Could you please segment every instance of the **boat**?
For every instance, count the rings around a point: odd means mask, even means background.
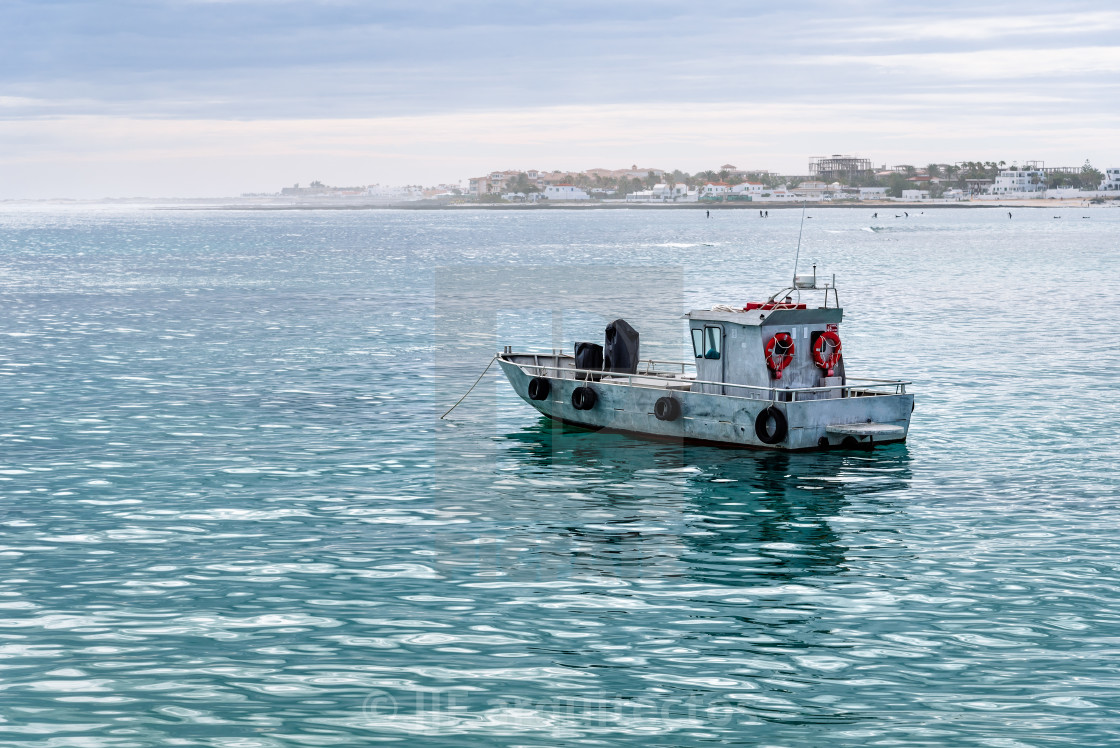
[[[738,307],[723,305],[687,313],[693,361],[641,360],[638,331],[621,318],[607,325],[603,344],[579,341],[572,352],[516,352],[508,345],[495,357],[515,392],[541,414],[569,425],[651,438],[733,447],[795,451],[873,447],[906,441],[915,401],[904,380],[849,377],[843,359],[840,326],[843,316],[835,279],[819,285],[815,265],[812,276],[794,275],[792,284],[765,300]],[[815,307],[800,299],[818,299]]]

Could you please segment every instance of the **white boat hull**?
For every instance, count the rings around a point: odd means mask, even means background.
[[[532,400],[528,394],[529,384],[539,371],[511,359],[527,357],[504,353],[497,360],[517,394],[541,413],[553,419],[591,429],[621,432],[645,437],[717,444],[726,446],[793,451],[825,449],[831,447],[875,446],[905,441],[913,408],[914,395],[903,393],[875,393],[846,388],[845,394],[854,396],[784,401],[691,391],[686,380],[666,380],[663,387],[646,379],[647,386],[634,384],[624,376],[585,382],[575,378],[574,373],[553,370],[549,380],[549,394],[542,400]],[[789,427],[783,439],[772,444],[764,442],[755,431],[760,412],[771,407],[781,410]],[[655,415],[655,402],[669,395],[680,403],[680,416],[673,420],[659,420]],[[573,389],[588,385],[595,391],[597,403],[589,410],[577,410],[572,401]]]

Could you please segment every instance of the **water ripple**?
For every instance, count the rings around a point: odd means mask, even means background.
[[[1116,290],[1082,283],[1085,267],[1108,278],[1120,211],[1098,210],[1092,222],[998,221],[998,210],[940,211],[905,229],[870,233],[860,211],[823,211],[804,241],[843,274],[846,361],[869,376],[914,376],[918,401],[910,444],[864,453],[760,454],[647,442],[559,427],[537,417],[495,377],[484,381],[449,422],[436,420],[502,342],[551,347],[554,322],[565,340],[599,338],[603,322],[577,301],[537,298],[513,271],[527,266],[567,294],[601,280],[603,263],[642,268],[680,285],[642,324],[642,344],[661,358],[678,357],[680,310],[771,291],[787,277],[794,214],[751,223],[748,211],[700,224],[678,211],[290,214],[0,210],[0,563],[0,743],[17,746],[468,744],[491,745],[1113,745],[1120,687],[1120,565],[1113,390],[1120,354],[1111,343]],[[652,290],[614,286],[613,315],[650,305]],[[1002,284],[1009,266],[1031,282]],[[1055,333],[1041,319],[1077,321]],[[1061,332],[1069,347],[1039,344]]]

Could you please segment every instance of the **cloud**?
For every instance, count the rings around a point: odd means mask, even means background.
[[[860,41],[881,41],[885,38],[901,38],[911,43],[929,40],[975,42],[1030,37],[1043,41],[1072,36],[1100,35],[1120,30],[1120,11],[1073,12],[1057,13],[1051,12],[1031,13],[1028,6],[1023,14],[1001,13],[987,17],[973,17],[955,14],[948,18],[926,12],[912,19],[886,24],[873,23],[861,27],[863,34],[856,33]]]
[[[707,169],[709,159],[796,170],[814,152],[864,150],[871,158],[912,160],[984,154],[984,148],[1013,149],[1022,157],[1119,160],[1116,101],[1120,100],[1120,13],[1083,0],[1073,0],[1056,13],[1053,3],[944,1],[932,9],[887,2],[802,2],[767,6],[719,0],[697,6],[658,1],[530,3],[495,0],[408,2],[209,0],[8,0],[0,6],[0,38],[6,61],[0,68],[0,161],[20,178],[3,189],[41,192],[34,164],[45,174],[66,175],[66,164],[134,163],[138,191],[174,194],[190,181],[191,159],[208,161],[214,192],[228,192],[236,178],[248,189],[268,189],[255,175],[286,182],[337,174],[340,181],[455,179],[500,166],[576,167],[638,161]],[[115,186],[105,171],[99,184],[93,172],[82,172],[81,184]]]
[[[1040,77],[1059,77],[1097,75],[1120,76],[1120,46],[1096,46],[1090,47],[1006,49],[965,52],[949,52],[879,55],[829,55],[798,59],[803,64],[815,66],[833,64],[871,66],[910,75],[917,74],[927,81],[932,78],[979,79],[999,80],[1006,79],[1030,79],[1037,83]]]
[[[0,86],[5,95],[71,103],[71,114],[114,113],[153,116],[254,118],[404,114],[523,105],[616,103],[656,98],[701,101],[763,100],[844,90],[856,96],[868,88],[899,84],[860,61],[863,56],[898,65],[927,54],[984,53],[1008,49],[1003,39],[1012,35],[1018,48],[1114,47],[1118,13],[1078,10],[1056,15],[1049,5],[977,8],[960,2],[944,2],[937,12],[902,10],[897,4],[804,2],[762,9],[739,2],[713,2],[699,8],[664,2],[562,3],[483,2],[374,3],[354,2],[184,2],[7,0],[0,8],[0,39],[6,51]],[[937,69],[921,71],[935,83]]]

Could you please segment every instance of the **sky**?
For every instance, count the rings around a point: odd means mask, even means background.
[[[874,2],[704,2],[542,0],[449,2],[318,0],[1,0],[0,22],[0,199],[230,196],[318,180],[334,185],[455,183],[497,169],[575,170],[640,166],[693,172],[725,165],[804,174],[810,156],[840,153],[865,156],[877,164],[1043,160],[1049,165],[1120,166],[1120,5],[1102,2]]]

